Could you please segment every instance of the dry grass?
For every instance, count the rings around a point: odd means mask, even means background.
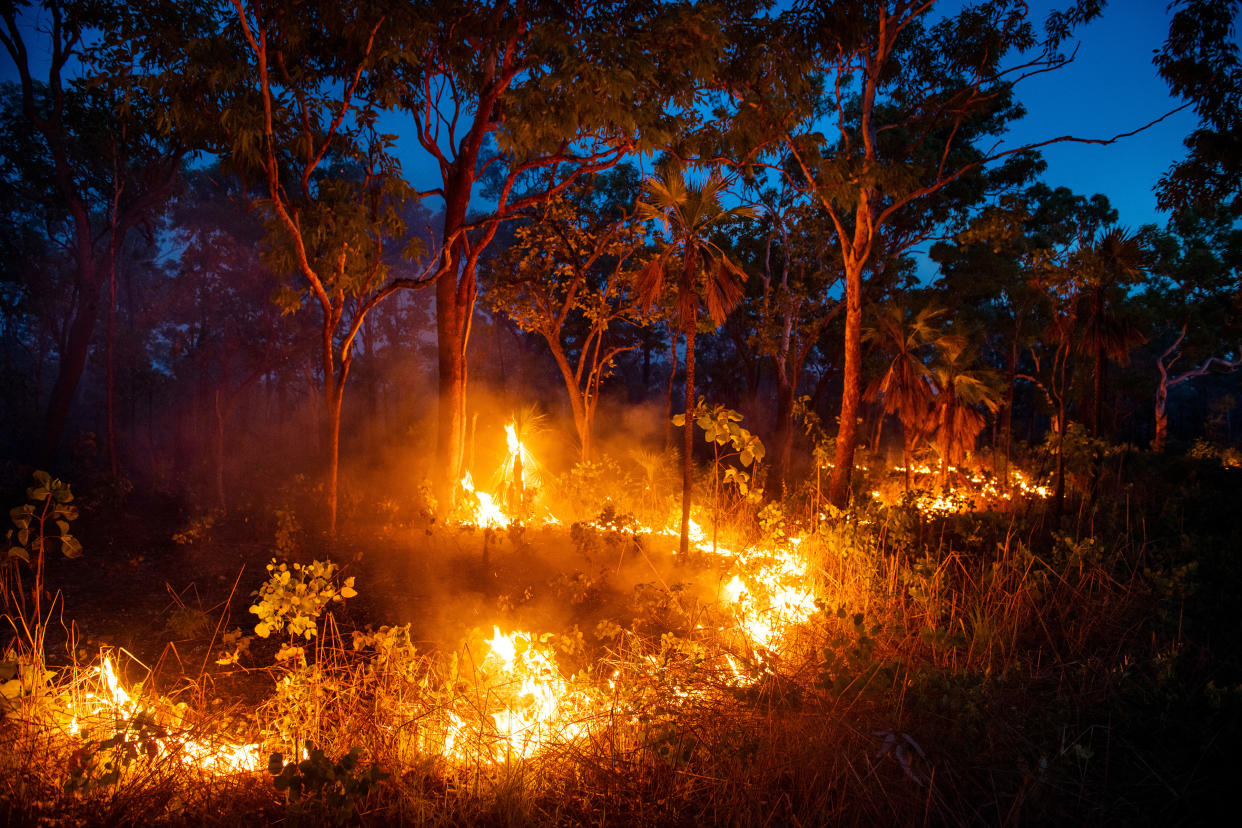
[[[590,665],[580,673],[548,675],[560,697],[557,723],[530,750],[506,740],[497,713],[530,707],[520,680],[496,668],[480,630],[454,650],[416,650],[399,631],[357,636],[326,621],[305,666],[273,666],[271,695],[254,710],[224,712],[207,706],[209,674],[183,685],[178,697],[198,701],[182,707],[128,683],[147,722],[103,718],[71,735],[63,715],[100,691],[93,664],[61,672],[40,693],[23,695],[0,722],[0,803],[10,824],[254,824],[267,822],[456,825],[990,825],[1107,823],[1121,816],[1161,816],[1143,807],[1180,784],[1158,767],[1141,779],[1142,749],[1127,742],[1135,723],[1114,721],[1115,698],[1129,692],[1125,670],[1167,654],[1170,639],[1152,624],[1154,595],[1140,544],[1059,538],[1020,521],[920,520],[901,510],[877,510],[826,524],[802,543],[820,608],[767,651],[727,624],[729,611],[671,592],[659,613],[625,620],[610,635],[588,636],[585,652],[560,653],[560,664]],[[246,773],[208,773],[169,744],[222,738],[258,743],[258,754],[294,756],[310,741],[334,763],[357,747],[360,761],[317,794],[286,802],[263,766]],[[373,766],[387,774],[371,787],[349,788]],[[124,765],[114,779],[103,779],[109,757]],[[552,650],[566,638],[528,645]]]

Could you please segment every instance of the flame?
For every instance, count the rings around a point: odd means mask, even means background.
[[[111,654],[103,653],[98,667],[94,668],[81,700],[68,704],[69,723],[67,729],[70,736],[78,737],[103,732],[114,738],[134,739],[141,738],[152,759],[170,759],[214,773],[239,773],[260,771],[265,765],[260,758],[260,746],[256,744],[240,744],[228,740],[208,741],[196,738],[179,725],[176,706],[159,698],[149,707],[141,703],[127,690],[117,674]],[[142,717],[141,737],[124,733],[118,723],[129,724]],[[150,724],[161,718],[170,720],[155,728]]]
[[[1012,501],[1017,497],[1028,499],[1047,499],[1051,493],[1050,486],[1034,483],[1019,469],[1010,469],[1007,487],[994,477],[977,471],[972,472],[957,483],[928,490],[917,489],[910,503],[915,509],[929,516],[943,516],[966,513]],[[910,467],[909,472],[916,477],[936,476],[939,472],[925,464]],[[879,489],[871,493],[877,501],[891,505],[901,500],[901,495],[887,495]],[[956,478],[963,478],[965,472],[951,466],[946,470]],[[897,465],[892,471],[903,474],[907,468]]]
[[[524,632],[502,633],[498,626],[493,626],[493,637],[487,642],[488,652],[479,665],[477,697],[468,718],[450,710],[446,720],[442,755],[461,764],[477,760],[492,763],[513,759],[528,759],[552,745],[577,739],[587,734],[587,724],[599,701],[597,694],[585,688],[573,687],[556,666],[554,653],[538,636]]]

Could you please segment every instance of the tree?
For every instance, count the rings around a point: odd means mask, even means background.
[[[464,452],[466,351],[477,288],[477,264],[502,223],[557,195],[580,177],[608,169],[633,153],[650,151],[667,143],[690,117],[696,87],[715,71],[715,59],[725,48],[719,8],[622,0],[597,0],[571,5],[543,2],[481,4],[475,0],[426,0],[401,6],[387,41],[386,57],[371,76],[385,106],[399,109],[411,122],[420,146],[439,167],[440,184],[423,194],[443,197],[445,218],[437,249],[436,316],[440,398],[437,434],[437,464],[445,491],[460,478]],[[475,186],[488,180],[493,202],[471,215]]]
[[[1236,23],[1241,8],[1235,0],[1174,0],[1170,4],[1172,15],[1168,36],[1153,62],[1173,93],[1186,100],[1201,120],[1198,128],[1183,140],[1189,154],[1163,175],[1156,190],[1160,207],[1179,216],[1185,211],[1207,215],[1220,211],[1235,217],[1242,213],[1242,64],[1239,60]]]
[[[1089,426],[1092,437],[1101,437],[1100,415],[1107,363],[1111,361],[1126,364],[1131,351],[1146,339],[1134,322],[1120,310],[1130,289],[1141,276],[1145,255],[1139,236],[1115,226],[1107,229],[1084,251],[1080,265],[1083,270],[1085,301],[1081,346],[1090,356],[1092,363],[1092,384]]]
[[[824,301],[830,286],[839,282],[841,275],[832,247],[832,231],[815,205],[796,200],[793,190],[787,186],[762,192],[759,199],[764,211],[760,221],[753,225],[755,250],[751,257],[760,293],[746,305],[753,309],[748,344],[772,360],[777,387],[775,413],[773,463],[770,468],[770,484],[783,490],[791,473],[795,429],[794,416],[795,400],[805,367],[824,330],[839,315],[842,304]]]
[[[617,336],[618,327],[642,322],[630,289],[633,273],[627,263],[642,244],[643,228],[626,209],[625,200],[633,201],[637,181],[634,169],[626,164],[609,173],[583,179],[539,208],[530,222],[516,229],[514,243],[487,265],[486,300],[494,311],[504,313],[524,331],[538,333],[547,344],[566,387],[583,462],[591,459],[592,428],[602,382],[610,375],[617,356],[638,346],[637,342]]]
[[[114,277],[114,263],[128,233],[152,220],[170,193],[190,146],[162,129],[164,102],[151,94],[141,75],[144,55],[130,41],[135,21],[126,5],[65,0],[47,0],[41,5],[49,20],[37,33],[46,37],[47,80],[36,79],[23,17],[27,3],[5,3],[0,9],[0,39],[18,74],[21,118],[29,128],[21,157],[11,159],[24,169],[22,197],[32,211],[42,213],[52,238],[68,252],[73,274],[73,304],[59,346],[57,375],[50,391],[41,449],[44,459],[50,459],[60,445],[98,321],[105,288]]]
[[[875,315],[874,327],[864,331],[863,338],[883,353],[887,360],[882,373],[869,384],[864,393],[864,399],[881,401],[883,414],[896,414],[902,426],[903,463],[905,470],[905,488],[911,488],[912,440],[929,432],[936,396],[933,375],[926,362],[927,353],[939,343],[939,333],[931,323],[946,312],[943,308],[924,307],[913,315],[899,302],[882,305]]]
[[[377,38],[386,16],[362,5],[344,9],[330,3],[268,8],[233,0],[237,37],[247,48],[241,84],[247,89],[236,108],[226,108],[220,120],[231,129],[232,163],[244,173],[257,173],[266,185],[267,197],[261,204],[270,214],[273,244],[270,257],[277,273],[296,273],[321,316],[319,354],[325,421],[327,530],[335,534],[337,516],[341,407],[356,340],[367,313],[395,291],[427,285],[425,278],[389,277],[384,251],[386,242],[402,238],[405,230],[398,208],[409,190],[387,155],[389,139],[375,131],[373,104],[358,94],[364,74],[374,63]],[[286,292],[280,301],[288,311],[302,305],[301,291]],[[408,253],[418,255],[417,243]]]
[[[678,164],[668,164],[660,175],[646,179],[645,199],[638,202],[638,217],[658,222],[670,237],[661,243],[657,254],[636,276],[635,287],[642,305],[649,308],[664,295],[666,286],[672,288],[674,319],[685,343],[685,378],[682,462],[683,481],[680,552],[688,555],[688,533],[692,488],[693,423],[696,406],[695,381],[695,338],[703,311],[713,328],[718,328],[741,299],[746,275],[710,237],[713,231],[732,222],[756,215],[749,206],[723,207],[721,197],[728,183],[715,168],[704,181],[688,181]]]
[[[261,261],[265,231],[248,206],[256,195],[240,191],[240,182],[215,167],[186,175],[182,190],[172,202],[168,219],[171,244],[177,251],[158,297],[160,311],[155,318],[157,360],[167,365],[180,385],[190,387],[191,409],[200,422],[209,422],[216,507],[224,511],[229,505],[227,480],[229,420],[247,393],[279,367],[299,340],[315,330],[292,320],[270,299],[278,277]]]
[[[845,317],[842,401],[829,499],[837,507],[848,501],[861,393],[861,334],[865,271],[882,247],[895,254],[922,236],[884,242],[897,217],[919,211],[952,213],[950,191],[975,186],[982,168],[999,160],[1025,167],[1031,149],[1056,141],[1107,143],[1118,140],[1059,137],[1031,145],[1002,149],[994,142],[1007,122],[1023,113],[1012,97],[1014,85],[1024,78],[1057,69],[1071,60],[1059,47],[1076,25],[1097,15],[1101,4],[1093,0],[1080,0],[1068,11],[1051,14],[1042,43],[1036,37],[1022,0],[997,0],[975,4],[931,23],[932,0],[871,0],[862,4],[798,2],[785,15],[790,59],[819,84],[785,84],[792,70],[775,75],[769,87],[762,76],[746,89],[739,108],[752,107],[781,140],[792,173],[830,217],[836,229],[845,272]],[[821,122],[834,136],[825,142],[818,130]],[[958,204],[971,201],[959,192]]]
[[[1172,389],[1214,372],[1234,370],[1242,365],[1242,290],[1239,286],[1239,264],[1242,260],[1242,231],[1226,213],[1214,209],[1205,215],[1190,209],[1179,211],[1162,232],[1151,226],[1143,228],[1145,243],[1152,251],[1150,270],[1139,298],[1151,322],[1153,345],[1164,348],[1154,359],[1159,381],[1155,389],[1153,451],[1164,451],[1168,435],[1168,398]],[[1173,372],[1173,366],[1181,359],[1192,366]]]
[[[976,367],[976,358],[962,334],[944,334],[936,342],[936,356],[929,371],[936,390],[932,406],[933,440],[939,450],[941,463],[941,485],[947,484],[950,470],[964,453],[973,450],[978,435],[986,422],[977,408],[981,406],[994,413],[997,409],[1000,395],[996,388],[995,375],[989,370]]]

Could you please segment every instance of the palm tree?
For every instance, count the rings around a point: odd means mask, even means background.
[[[1117,307],[1127,285],[1132,284],[1141,273],[1145,254],[1138,236],[1115,226],[1110,228],[1092,245],[1083,251],[1085,305],[1081,347],[1092,359],[1092,400],[1089,415],[1092,436],[1100,437],[1100,416],[1104,377],[1108,361],[1126,364],[1130,351],[1145,341],[1145,337],[1130,320],[1117,311]]]
[[[930,370],[936,389],[933,407],[933,439],[941,455],[941,485],[947,484],[949,471],[957,457],[974,447],[976,438],[985,425],[985,417],[978,409],[982,406],[995,414],[999,406],[1001,395],[998,389],[998,379],[991,369],[975,367],[975,355],[968,348],[964,337],[954,334],[941,336],[937,343],[938,355]]]
[[[660,173],[645,181],[645,198],[636,204],[640,219],[657,221],[670,237],[661,243],[658,253],[636,276],[635,285],[640,304],[649,308],[665,294],[667,286],[673,289],[675,309],[671,323],[683,335],[685,342],[685,418],[683,440],[683,486],[680,551],[683,556],[688,555],[688,532],[692,482],[693,415],[696,405],[694,374],[695,337],[700,321],[700,312],[704,310],[714,329],[718,328],[743,296],[742,283],[747,276],[709,237],[713,231],[734,220],[753,217],[756,213],[751,207],[741,206],[725,209],[720,200],[727,183],[716,169],[702,182],[688,181],[680,165],[670,164]],[[680,256],[680,268],[673,267]]]
[[[937,341],[938,333],[931,325],[932,320],[946,312],[943,308],[925,307],[910,319],[910,312],[898,302],[883,306],[878,312],[874,327],[865,330],[862,337],[890,357],[883,373],[869,384],[864,393],[865,400],[882,402],[881,425],[884,415],[896,414],[902,426],[903,462],[905,469],[905,489],[909,491],[911,482],[911,443],[918,435],[925,432],[935,395],[932,375],[923,358],[923,352]],[[877,426],[876,449],[879,442]]]

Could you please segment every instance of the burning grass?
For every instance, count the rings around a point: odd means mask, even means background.
[[[252,676],[267,677],[263,701],[245,710],[208,704],[221,664],[163,696],[151,673],[123,652],[45,672],[30,651],[6,686],[0,803],[20,823],[409,822],[423,824],[1003,824],[1019,821],[1079,823],[1172,813],[1161,797],[1177,789],[1179,807],[1214,772],[1154,759],[1146,744],[1152,710],[1202,703],[1237,713],[1241,694],[1222,688],[1209,692],[1173,668],[1187,645],[1174,624],[1177,571],[1125,534],[1109,545],[1092,537],[1045,533],[1011,513],[937,512],[909,502],[809,520],[765,510],[760,526],[739,518],[695,534],[691,561],[676,557],[674,537],[610,503],[591,520],[528,531],[500,506],[496,520],[427,529],[508,573],[480,611],[484,621],[436,644],[416,640],[409,624],[342,629],[327,611],[370,589],[365,577],[333,585],[333,568],[307,564],[297,571],[325,574],[311,615],[283,627],[277,660]],[[536,522],[535,490],[501,482],[522,496],[505,502]],[[538,627],[538,599],[561,606],[556,626]],[[279,589],[255,590],[270,607],[285,606]],[[555,579],[535,577],[545,556],[557,560]]]

